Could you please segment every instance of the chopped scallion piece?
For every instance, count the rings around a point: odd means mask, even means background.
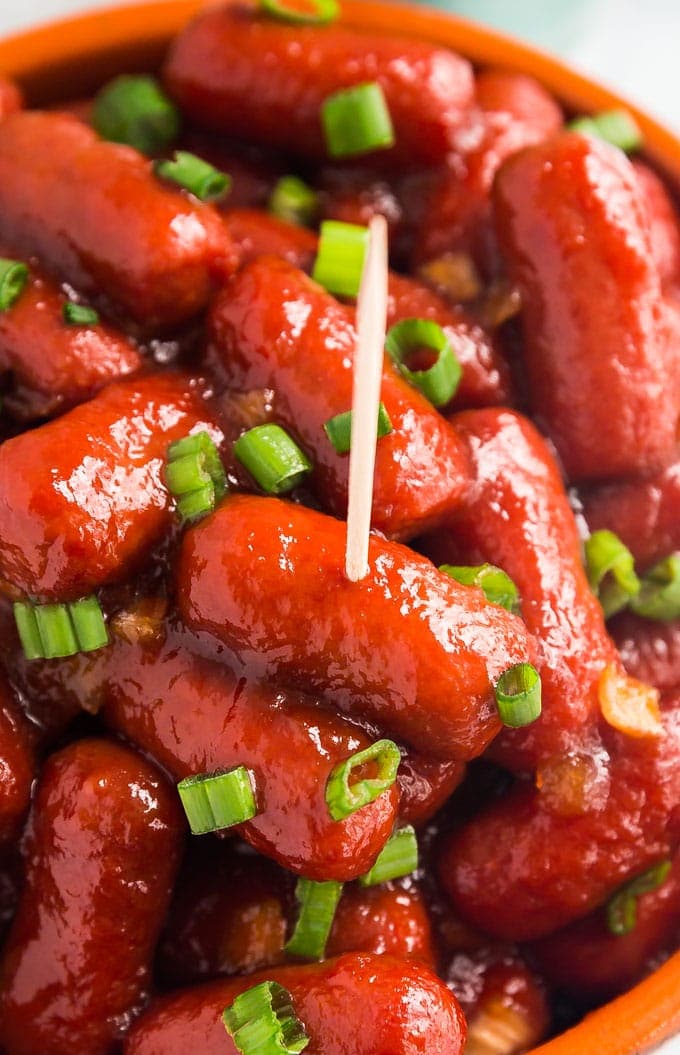
[[[270,212],[281,220],[303,226],[313,223],[318,213],[318,197],[315,191],[299,178],[293,175],[285,175],[278,180],[270,196],[268,207]]]
[[[168,449],[168,461],[166,467],[166,478],[167,484],[177,503],[177,510],[183,522],[193,521],[210,513],[225,494],[227,488],[226,475],[216,446],[208,433],[203,431],[174,442]]]
[[[486,563],[476,566],[462,566],[440,565],[439,570],[464,585],[474,585],[482,589],[488,601],[503,607],[514,614],[518,614],[520,609],[520,601],[518,589],[510,577],[501,569],[493,565]]]
[[[109,643],[108,633],[98,600],[93,595],[68,604],[55,603],[40,605],[35,605],[29,602],[15,602],[13,611],[17,628],[25,656],[28,660],[63,658],[81,652],[90,652],[103,647]]]
[[[346,411],[335,416],[327,421],[324,425],[324,429],[329,440],[338,454],[344,454],[349,452],[351,448],[351,433],[352,411]],[[382,401],[379,405],[377,425],[377,437],[381,438],[392,433],[392,424]]]
[[[401,759],[399,748],[393,741],[383,739],[374,743],[369,747],[351,756],[334,767],[327,782],[325,796],[331,817],[335,820],[341,820],[373,801],[381,794],[393,786]],[[359,779],[352,782],[355,771],[374,761],[379,769],[376,777]]]
[[[311,277],[330,292],[342,296],[355,297],[359,290],[368,244],[368,229],[362,226],[329,220],[321,224],[317,255]]]
[[[358,880],[362,886],[372,886],[411,874],[418,868],[418,847],[415,829],[409,824],[395,832],[390,838],[379,855],[371,869]]]
[[[391,327],[386,337],[386,350],[402,375],[436,407],[444,406],[452,399],[458,387],[462,373],[460,364],[443,329],[436,323],[429,319],[416,318],[402,320]],[[425,350],[436,353],[436,361],[426,370],[411,370],[406,363],[412,356]]]
[[[640,896],[658,889],[666,881],[671,869],[671,863],[668,859],[641,874],[621,888],[608,902],[606,908],[607,927],[614,936],[623,936],[634,930],[637,922],[637,900]]]
[[[264,491],[269,494],[279,494],[286,493],[294,489],[312,469],[312,464],[305,454],[283,428],[275,424],[264,424],[250,429],[234,443],[234,454]]]
[[[82,305],[74,302],[69,301],[63,304],[62,314],[64,321],[67,325],[90,326],[96,326],[99,322],[99,315],[96,310],[86,305]]]
[[[391,147],[395,141],[394,131],[388,106],[381,85],[376,82],[369,82],[340,90],[327,97],[321,105],[321,118],[327,149],[330,157],[337,158],[353,156]]]
[[[650,569],[642,578],[640,593],[630,601],[630,607],[635,613],[648,619],[670,621],[680,618],[680,553],[673,553]]]
[[[17,301],[24,289],[29,277],[28,267],[22,262],[4,258],[0,258],[0,311],[7,311]]]
[[[337,19],[340,9],[336,0],[259,0],[259,5],[261,10],[272,17],[285,22],[296,24],[327,24]]]
[[[606,619],[626,606],[639,592],[641,584],[634,570],[634,558],[628,549],[614,533],[606,529],[602,529],[593,533],[585,542],[585,555],[587,572],[590,586],[599,598]]]
[[[192,833],[196,835],[222,830],[244,822],[256,815],[257,809],[249,771],[246,767],[240,766],[229,771],[215,774],[200,774],[182,780],[177,787]]]
[[[165,159],[156,161],[153,166],[155,174],[159,177],[174,183],[187,190],[202,201],[216,201],[222,198],[228,193],[231,186],[231,176],[222,172],[201,158],[187,151],[175,151],[171,160]]]
[[[222,1019],[225,1028],[231,1037],[236,1048],[243,1055],[298,1055],[309,1044],[309,1039],[300,1020],[296,1016],[290,992],[274,981],[264,981],[242,992],[223,1013]]]
[[[292,936],[286,944],[285,949],[288,954],[311,960],[318,960],[323,957],[338,902],[342,892],[343,883],[335,881],[317,882],[301,877],[297,882],[295,892],[299,907],[299,913]]]
[[[165,93],[156,79],[147,75],[123,75],[116,78],[103,87],[95,97],[92,118],[94,128],[102,138],[129,145],[148,155],[157,154],[168,148],[177,137],[180,129],[180,112]]]
[[[625,110],[619,110],[606,111],[590,116],[579,117],[570,122],[568,127],[571,131],[575,131],[601,139],[627,152],[635,151],[643,146],[643,138],[640,128],[631,114]]]
[[[511,728],[520,728],[533,722],[541,715],[541,680],[538,672],[530,663],[518,663],[504,672],[498,680],[495,690],[496,702],[502,723]]]

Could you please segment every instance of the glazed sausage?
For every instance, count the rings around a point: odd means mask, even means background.
[[[630,613],[623,613],[611,623],[611,633],[626,669],[634,678],[654,686],[662,692],[668,692],[680,687],[680,619],[666,623],[642,618]]]
[[[639,159],[635,159],[632,163],[640,190],[646,206],[653,254],[663,285],[675,290],[680,289],[680,223],[676,209],[663,182],[653,169]]]
[[[63,319],[63,310],[68,298],[60,288],[36,266],[32,264],[28,283],[10,310],[0,312],[0,371],[12,371],[12,385],[3,402],[13,416],[22,420],[31,420],[52,415],[89,398],[110,382],[139,370],[143,361],[132,340],[104,322],[81,325],[68,325]],[[0,250],[0,256],[11,257],[10,251]]]
[[[312,485],[326,508],[340,516],[346,515],[348,458],[335,452],[322,427],[334,415],[352,408],[352,361],[356,339],[351,313],[305,275],[278,258],[262,257],[245,267],[214,302],[209,319],[212,364],[227,386],[241,391],[266,387],[274,388],[276,421],[296,435],[313,455]],[[373,501],[372,525],[392,537],[408,538],[440,519],[458,503],[466,481],[467,465],[455,433],[420,393],[405,382],[387,359],[384,364],[381,395],[394,430],[378,443]]]
[[[33,739],[29,725],[19,708],[0,668],[0,847],[7,847],[18,836],[24,816],[28,808],[35,771]]]
[[[322,27],[289,26],[256,14],[252,6],[234,4],[200,14],[172,43],[163,74],[169,90],[189,117],[204,127],[320,160],[327,158],[319,114],[323,100],[338,90],[374,80],[382,87],[394,127],[395,147],[380,153],[386,164],[427,164],[443,160],[451,146],[452,134],[473,100],[473,80],[469,63],[455,54],[418,41],[388,36],[368,36],[342,26]]]
[[[151,755],[178,780],[191,775],[241,765],[248,766],[254,777],[259,813],[238,830],[253,847],[297,873],[316,880],[350,880],[367,871],[391,834],[398,804],[398,790],[396,786],[341,821],[331,819],[325,797],[326,783],[335,765],[371,744],[367,735],[298,693],[285,693],[246,681],[227,667],[203,661],[172,644],[162,650],[120,643],[108,651],[109,674],[103,716],[108,723]]]
[[[605,528],[613,530],[632,552],[639,570],[644,570],[680,548],[680,458],[676,455],[675,459],[660,472],[638,479],[607,484],[583,490],[580,494],[584,514],[591,532]]]
[[[626,990],[642,977],[654,956],[673,945],[680,921],[680,859],[677,854],[671,872],[659,888],[637,898],[636,920],[634,928],[625,935],[614,935],[608,929],[605,910],[601,910],[533,944],[530,949],[543,974],[552,985],[582,999],[604,1001]]]
[[[671,456],[675,443],[678,414],[674,351],[670,347],[662,306],[659,274],[653,257],[644,202],[629,161],[621,151],[603,142],[574,133],[566,133],[517,154],[502,166],[494,185],[495,216],[499,240],[511,278],[521,292],[525,360],[534,414],[555,444],[571,481],[618,476],[656,467]],[[616,412],[603,414],[603,392]]]
[[[169,374],[113,384],[100,395],[58,419],[0,445],[0,576],[31,597],[64,602],[78,597],[127,571],[131,561],[143,556],[170,524],[170,497],[161,477],[168,445],[189,432],[207,428],[218,436],[197,391],[187,377]]]
[[[598,713],[597,684],[604,667],[616,661],[616,651],[606,631],[601,606],[590,589],[582,563],[581,546],[575,522],[557,466],[544,440],[528,420],[513,411],[489,409],[463,413],[451,419],[468,448],[474,477],[461,506],[447,525],[424,541],[424,550],[438,563],[461,564],[493,563],[506,571],[519,590],[523,621],[540,642],[543,707],[542,717],[523,730],[506,730],[496,745],[503,763],[515,768],[533,769],[539,759],[563,754],[578,741]]]
[[[53,755],[45,766],[33,810],[26,853],[27,876],[18,911],[4,950],[0,972],[0,1030],[7,1055],[60,1055],[68,1049],[83,1055],[107,1055],[147,997],[151,956],[169,899],[181,843],[182,830],[176,797],[160,775],[133,751],[102,740],[82,740]]]
[[[204,1055],[236,1055],[237,1050],[225,1032],[221,1019],[223,1010],[243,991],[263,980],[274,980],[290,991],[295,1011],[311,1040],[305,1051],[310,1055],[418,1055],[426,1050],[431,1055],[462,1055],[466,1030],[459,1004],[440,981],[424,967],[412,961],[358,954],[350,954],[318,964],[275,968],[244,978],[211,983],[158,1000],[131,1030],[124,1047],[124,1055],[184,1055],[188,1049],[199,1051]]]
[[[438,867],[439,879],[463,918],[487,932],[511,940],[535,939],[591,912],[625,882],[668,856],[679,840],[677,806],[680,796],[680,708],[677,696],[666,703],[663,737],[636,740],[619,734],[607,735],[610,759],[602,748],[591,748],[593,762],[599,773],[600,786],[593,784],[580,812],[565,812],[547,790],[522,785],[486,809],[458,831],[443,840]]]
[[[178,605],[185,622],[233,648],[265,676],[320,692],[343,711],[363,715],[422,752],[444,759],[465,759],[479,754],[500,728],[492,687],[504,669],[533,655],[533,643],[520,620],[486,601],[480,590],[460,586],[409,549],[374,536],[370,540],[368,576],[353,584],[344,575],[345,525],[320,513],[276,499],[242,495],[226,499],[215,514],[184,535],[177,573]]]
[[[224,212],[224,221],[240,259],[241,265],[245,265],[261,255],[268,255],[280,257],[295,267],[310,273],[317,253],[318,239],[316,233],[305,227],[282,220],[275,216],[253,208],[230,208]]]
[[[410,750],[403,750],[397,779],[399,784],[401,794],[399,808],[399,817],[402,824],[424,825],[444,804],[465,777],[466,766],[460,762],[444,762],[426,757]]]
[[[147,329],[168,328],[202,311],[217,283],[233,270],[236,262],[228,235],[213,208],[166,186],[153,176],[149,161],[128,147],[99,140],[93,130],[67,114],[34,111],[15,114],[0,124],[0,238],[22,253],[39,256],[45,268],[87,295],[104,294],[115,308]]]
[[[331,957],[355,951],[398,957],[423,963],[432,970],[437,970],[431,922],[424,898],[416,885],[408,881],[404,883],[392,882],[366,888],[357,885],[345,887],[337,907],[325,954]]]

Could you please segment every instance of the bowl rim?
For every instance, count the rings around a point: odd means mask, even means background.
[[[158,63],[171,37],[200,9],[218,4],[221,0],[150,0],[92,10],[42,24],[0,39],[0,72],[15,79],[41,102],[58,92],[66,100],[72,78],[102,81],[114,71],[148,68]],[[478,65],[495,65],[534,76],[570,109],[588,111],[620,107],[628,109],[639,123],[645,140],[645,154],[680,186],[680,138],[618,93],[566,65],[558,59],[511,36],[448,13],[388,0],[342,0],[342,20],[353,27],[380,32],[388,24],[400,35],[423,39],[459,51]],[[586,1016],[579,1024],[535,1049],[528,1055],[636,1055],[680,1031],[680,951],[628,992]]]

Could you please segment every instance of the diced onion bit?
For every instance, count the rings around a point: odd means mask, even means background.
[[[541,715],[541,680],[538,672],[530,663],[518,663],[504,672],[498,680],[495,690],[496,702],[502,723],[511,728],[519,728],[534,722]]]
[[[95,97],[91,122],[101,138],[129,145],[148,155],[158,154],[168,148],[179,134],[181,121],[179,110],[165,93],[156,79],[146,75],[123,75],[116,78],[103,87]]]
[[[25,656],[28,660],[64,658],[82,652],[91,652],[109,644],[109,635],[99,603],[95,595],[90,596],[67,604],[57,603],[38,605],[25,601],[15,603],[13,608],[16,625]]]
[[[408,825],[395,832],[387,842],[369,871],[359,878],[359,883],[365,887],[376,885],[411,874],[418,868],[418,845],[414,826]]]
[[[680,618],[680,553],[673,553],[650,569],[643,577],[639,594],[630,601],[630,607],[636,614],[649,619],[664,621],[670,621]]]
[[[156,161],[153,166],[154,172],[159,178],[175,183],[203,201],[217,201],[226,196],[231,186],[231,177],[201,158],[187,151],[176,151],[171,160],[165,159]]]
[[[628,605],[631,599],[637,596],[641,585],[634,569],[634,559],[630,551],[612,531],[603,529],[593,533],[585,542],[585,553],[586,567],[590,586],[599,598],[605,617],[609,618]]]
[[[671,860],[664,860],[635,878],[624,886],[611,898],[606,907],[606,913],[607,925],[610,933],[616,936],[623,936],[633,931],[637,922],[637,899],[641,896],[659,889],[667,879],[671,869]]]
[[[402,375],[437,408],[449,403],[458,388],[462,373],[460,364],[443,329],[436,323],[429,319],[416,318],[403,320],[390,328],[386,340],[386,350]],[[436,353],[436,359],[428,369],[412,370],[406,365],[412,356],[426,350]]]
[[[208,433],[204,431],[185,437],[171,444],[168,450],[168,459],[166,467],[166,483],[176,501],[177,511],[183,522],[192,522],[210,513],[226,493],[227,485],[225,472],[216,446]]]
[[[418,275],[429,285],[444,296],[457,303],[466,303],[478,299],[484,291],[484,284],[472,258],[466,253],[448,252],[425,263],[418,268]]]
[[[349,452],[351,448],[351,435],[352,411],[346,411],[335,416],[327,421],[324,425],[324,429],[329,440],[338,454],[344,454]],[[378,408],[377,435],[379,439],[393,432],[391,421],[384,405],[381,401]]]
[[[234,444],[233,450],[235,455],[248,471],[263,491],[269,494],[280,494],[289,492],[299,485],[312,468],[312,464],[305,454],[283,428],[276,424],[264,424],[253,428],[244,433]]]
[[[368,82],[335,92],[324,100],[321,109],[321,120],[329,157],[340,158],[363,154],[378,149],[387,149],[394,145],[395,137],[390,113],[382,88],[377,82]]]
[[[297,24],[327,24],[337,19],[340,12],[339,4],[334,0],[259,0],[260,9],[266,14],[281,21]]]
[[[341,296],[356,297],[360,286],[368,244],[368,231],[366,227],[327,219],[321,225],[317,254],[312,273],[312,278],[330,292]]]
[[[651,738],[661,736],[664,730],[659,707],[660,692],[655,688],[630,676],[614,664],[609,664],[602,671],[598,684],[598,697],[602,714],[606,722],[621,733],[636,738]]]
[[[579,117],[570,122],[568,127],[571,131],[575,131],[601,139],[617,147],[626,152],[632,152],[641,148],[643,144],[642,132],[634,118],[627,110],[616,109],[609,111],[604,111],[594,115]]]
[[[269,199],[268,208],[271,213],[283,221],[303,226],[312,224],[317,217],[319,206],[317,193],[302,180],[293,175],[285,175],[279,179],[273,189]]]
[[[83,305],[70,301],[63,304],[62,314],[63,320],[67,325],[82,326],[96,326],[99,322],[99,315],[96,310],[86,305]]]
[[[369,747],[351,756],[334,767],[327,782],[325,795],[330,815],[335,820],[341,820],[366,805],[370,804],[381,794],[393,786],[401,759],[399,748],[393,741],[383,739],[374,743]],[[355,771],[371,762],[375,762],[378,770],[377,776],[372,778],[362,778],[352,781]]]
[[[257,814],[257,808],[249,770],[242,765],[229,771],[211,774],[201,774],[186,778],[176,785],[192,832],[196,835],[222,830],[243,823]]]
[[[464,585],[476,586],[482,589],[488,601],[504,608],[514,614],[518,614],[520,609],[520,599],[518,589],[510,577],[501,569],[491,564],[487,563],[475,566],[454,566],[445,564],[440,566],[439,570]]]
[[[304,1026],[295,1013],[292,998],[289,991],[274,981],[265,981],[248,989],[237,997],[223,1013],[223,1023],[235,1046],[242,1055],[298,1055],[307,1045],[310,1039],[305,1032]]]
[[[0,311],[7,311],[18,300],[26,285],[29,275],[28,267],[22,262],[4,258],[0,258]]]
[[[285,949],[288,954],[311,960],[320,960],[324,955],[338,902],[342,893],[343,883],[335,881],[317,882],[301,877],[297,882],[295,894],[300,908],[292,936],[286,944]]]

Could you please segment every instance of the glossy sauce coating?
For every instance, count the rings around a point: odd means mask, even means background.
[[[630,613],[625,613],[612,622],[611,632],[626,670],[634,677],[665,692],[680,688],[680,619],[667,622],[645,619]]]
[[[104,321],[83,325],[68,325],[63,318],[63,310],[69,299],[59,287],[35,265],[31,265],[29,280],[17,301],[8,310],[0,312],[0,371],[12,371],[12,386],[4,402],[14,417],[25,420],[50,416],[90,397],[107,384],[139,370],[143,362],[135,343]],[[0,256],[12,258],[11,251],[0,250]]]
[[[462,587],[407,548],[373,535],[369,545],[369,575],[355,584],[344,578],[345,525],[321,514],[277,499],[236,495],[225,500],[215,514],[184,535],[177,573],[178,605],[189,626],[206,631],[261,669],[264,676],[319,692],[343,711],[376,720],[382,729],[428,754],[444,759],[469,758],[479,754],[500,728],[492,687],[504,669],[533,656],[534,644],[520,621],[501,608],[487,603],[480,589]],[[361,635],[351,631],[361,625]]]
[[[225,384],[240,391],[271,386],[275,393],[275,414],[278,422],[300,440],[315,464],[310,483],[326,509],[344,518],[347,504],[348,456],[336,454],[322,427],[333,416],[352,408],[352,363],[357,339],[350,310],[337,303],[327,292],[285,261],[265,256],[247,265],[215,299],[209,315],[210,361]],[[408,538],[439,520],[459,503],[468,468],[460,442],[451,428],[419,392],[407,384],[386,357],[384,364],[381,395],[394,431],[378,442],[371,525],[392,537]]]
[[[172,45],[164,69],[165,84],[178,103],[199,125],[322,161],[327,155],[319,115],[322,101],[337,90],[375,80],[382,86],[394,128],[396,145],[378,155],[387,164],[426,164],[442,160],[452,145],[452,135],[473,99],[473,79],[469,63],[455,54],[418,41],[388,36],[367,37],[344,26],[317,27],[289,25],[257,15],[253,6],[235,4],[203,13],[185,28]]]
[[[0,238],[22,253],[39,255],[45,269],[70,282],[84,294],[103,295],[119,311],[147,329],[165,328],[185,321],[203,309],[218,282],[236,267],[230,240],[214,209],[154,178],[149,161],[129,147],[99,140],[93,130],[67,114],[34,111],[15,114],[0,124]]]
[[[0,575],[28,596],[59,601],[72,600],[127,572],[131,562],[142,557],[170,525],[170,499],[162,475],[168,444],[192,431],[207,428],[219,437],[200,395],[186,376],[169,374],[111,385],[100,395],[58,419],[0,445]]]
[[[462,781],[466,771],[466,764],[455,761],[442,761],[428,757],[413,751],[403,749],[397,778],[401,794],[399,806],[399,819],[404,824],[423,825],[434,816]]]
[[[330,958],[346,952],[358,951],[419,961],[435,972],[436,966],[434,938],[426,903],[417,886],[412,883],[402,884],[392,882],[366,888],[356,885],[346,887],[338,904],[325,955]]]
[[[493,189],[498,237],[509,273],[521,292],[524,354],[533,411],[556,446],[570,480],[619,476],[657,466],[670,457],[675,444],[678,413],[674,351],[670,349],[662,308],[660,278],[652,252],[645,205],[630,162],[617,148],[575,133],[565,133],[515,155],[501,167]],[[612,412],[602,413],[604,393]]]
[[[4,848],[17,838],[29,804],[35,771],[34,748],[31,730],[5,678],[4,672],[0,669],[0,846]]]
[[[207,984],[158,1000],[133,1028],[124,1046],[124,1055],[182,1055],[192,1048],[206,1055],[235,1055],[236,1051],[221,1022],[221,1013],[241,991],[260,981],[274,979],[290,991],[296,1012],[310,1037],[307,1055],[426,1055],[462,1055],[466,1030],[458,1003],[441,982],[422,965],[397,959],[358,954],[350,954],[318,964],[272,968],[248,978]]]
[[[27,879],[0,966],[0,1034],[8,1055],[62,1055],[68,1049],[81,1055],[106,1055],[144,1003],[148,993],[150,960],[169,898],[180,849],[183,828],[175,796],[160,774],[131,750],[102,740],[83,740],[52,756],[45,766],[33,810],[26,847]]]
[[[237,830],[256,849],[293,871],[316,880],[351,879],[367,871],[392,832],[399,796],[396,786],[365,807],[341,821],[332,820],[325,799],[325,786],[334,766],[352,754],[369,746],[370,738],[304,695],[250,683],[227,667],[203,661],[173,644],[160,650],[118,644],[111,658],[103,715],[107,722],[150,754],[178,780],[191,775],[245,765],[253,774],[258,814]]]
[[[633,162],[636,178],[646,206],[650,228],[652,251],[663,285],[677,293],[680,289],[680,224],[675,206],[663,182],[653,169],[642,160],[636,159]]]

